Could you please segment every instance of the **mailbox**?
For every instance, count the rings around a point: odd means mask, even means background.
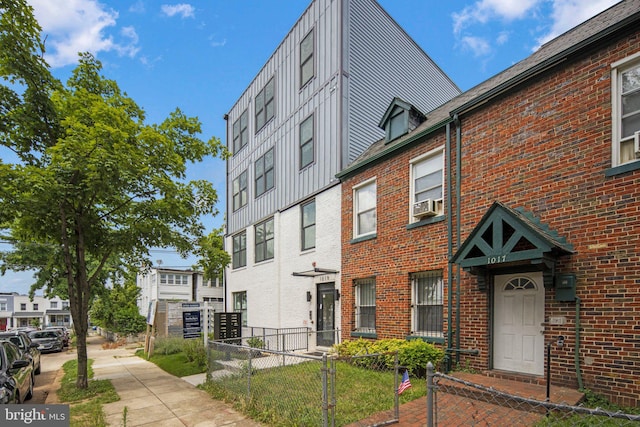
[[[555,296],[555,300],[561,302],[572,302],[576,300],[576,274],[558,274],[556,277]]]

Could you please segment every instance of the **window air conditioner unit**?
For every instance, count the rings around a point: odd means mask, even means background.
[[[414,203],[413,208],[413,217],[425,217],[434,216],[437,214],[436,209],[436,201],[431,199],[427,199],[422,201]]]
[[[634,135],[634,148],[635,156],[636,158],[640,158],[640,131],[636,131]]]

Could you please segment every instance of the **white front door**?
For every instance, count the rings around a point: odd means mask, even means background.
[[[494,351],[493,364],[495,369],[538,375],[544,375],[544,338],[543,334],[544,310],[544,288],[541,273],[535,273],[516,274],[495,276],[494,309],[494,340],[493,347]]]

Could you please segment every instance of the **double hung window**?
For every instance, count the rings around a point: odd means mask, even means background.
[[[613,146],[613,166],[629,163],[640,159],[640,52],[630,57],[618,62],[612,65],[612,76]]]
[[[412,324],[413,333],[417,335],[436,337],[443,337],[443,279],[441,271],[429,271],[427,272],[416,273],[412,275]]]
[[[263,222],[256,224],[255,229],[255,263],[274,258],[274,219],[271,218]]]
[[[376,181],[372,180],[354,188],[354,237],[359,237],[374,234],[376,231],[376,201],[377,193]]]
[[[263,194],[274,186],[274,149],[272,148],[256,161],[255,166],[255,197],[259,196]]]
[[[316,204],[314,200],[301,205],[301,249],[304,251],[315,247],[316,225]]]
[[[375,333],[376,329],[376,292],[375,279],[371,278],[367,279],[360,279],[355,282],[356,310],[355,315],[356,323],[356,331],[367,333]]]
[[[232,185],[233,210],[234,212],[247,204],[247,172],[246,170],[233,180]]]
[[[274,79],[272,78],[256,96],[255,101],[255,132],[260,131],[269,120],[274,117],[274,102],[275,94]]]
[[[237,268],[246,266],[246,230],[233,236],[232,241],[232,268],[236,269]]]

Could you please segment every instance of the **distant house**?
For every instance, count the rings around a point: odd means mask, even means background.
[[[205,281],[201,272],[190,270],[182,270],[163,268],[151,268],[148,270],[137,274],[137,285],[140,291],[137,303],[140,314],[146,317],[152,301],[208,302],[217,311],[222,311],[224,307],[224,290],[221,281],[217,280],[215,282]]]
[[[341,322],[340,277],[341,252],[340,183],[334,176],[384,133],[376,124],[394,96],[414,106],[417,111],[428,112],[461,92],[431,59],[374,0],[313,0],[227,114],[227,145],[233,155],[227,161],[226,246],[233,260],[226,272],[226,310],[242,312],[244,325],[276,329],[306,328],[314,332],[310,346],[326,347],[335,343]],[[405,118],[394,114],[389,120],[399,123]]]
[[[388,133],[338,174],[342,184],[342,259],[341,270],[342,338],[419,338],[442,346],[449,356],[450,367],[459,364],[500,376],[527,381],[541,381],[546,373],[546,348],[551,351],[551,381],[555,384],[583,387],[603,394],[622,405],[640,405],[640,268],[640,40],[640,0],[625,0],[542,46],[531,56],[426,114],[425,119],[417,128],[395,139]],[[394,102],[393,107],[409,114],[411,105]],[[380,125],[386,129],[394,124],[388,114]]]
[[[50,326],[60,326],[71,327],[73,323],[72,320],[69,305],[69,301],[58,297],[48,298],[41,296],[34,296],[32,301],[28,295],[21,295],[16,293],[0,295],[0,317],[5,313],[10,314],[6,319],[3,329],[1,327],[2,323],[0,320],[0,330],[5,330],[11,329],[19,327],[37,326],[42,328]],[[6,306],[6,310],[2,309]]]

